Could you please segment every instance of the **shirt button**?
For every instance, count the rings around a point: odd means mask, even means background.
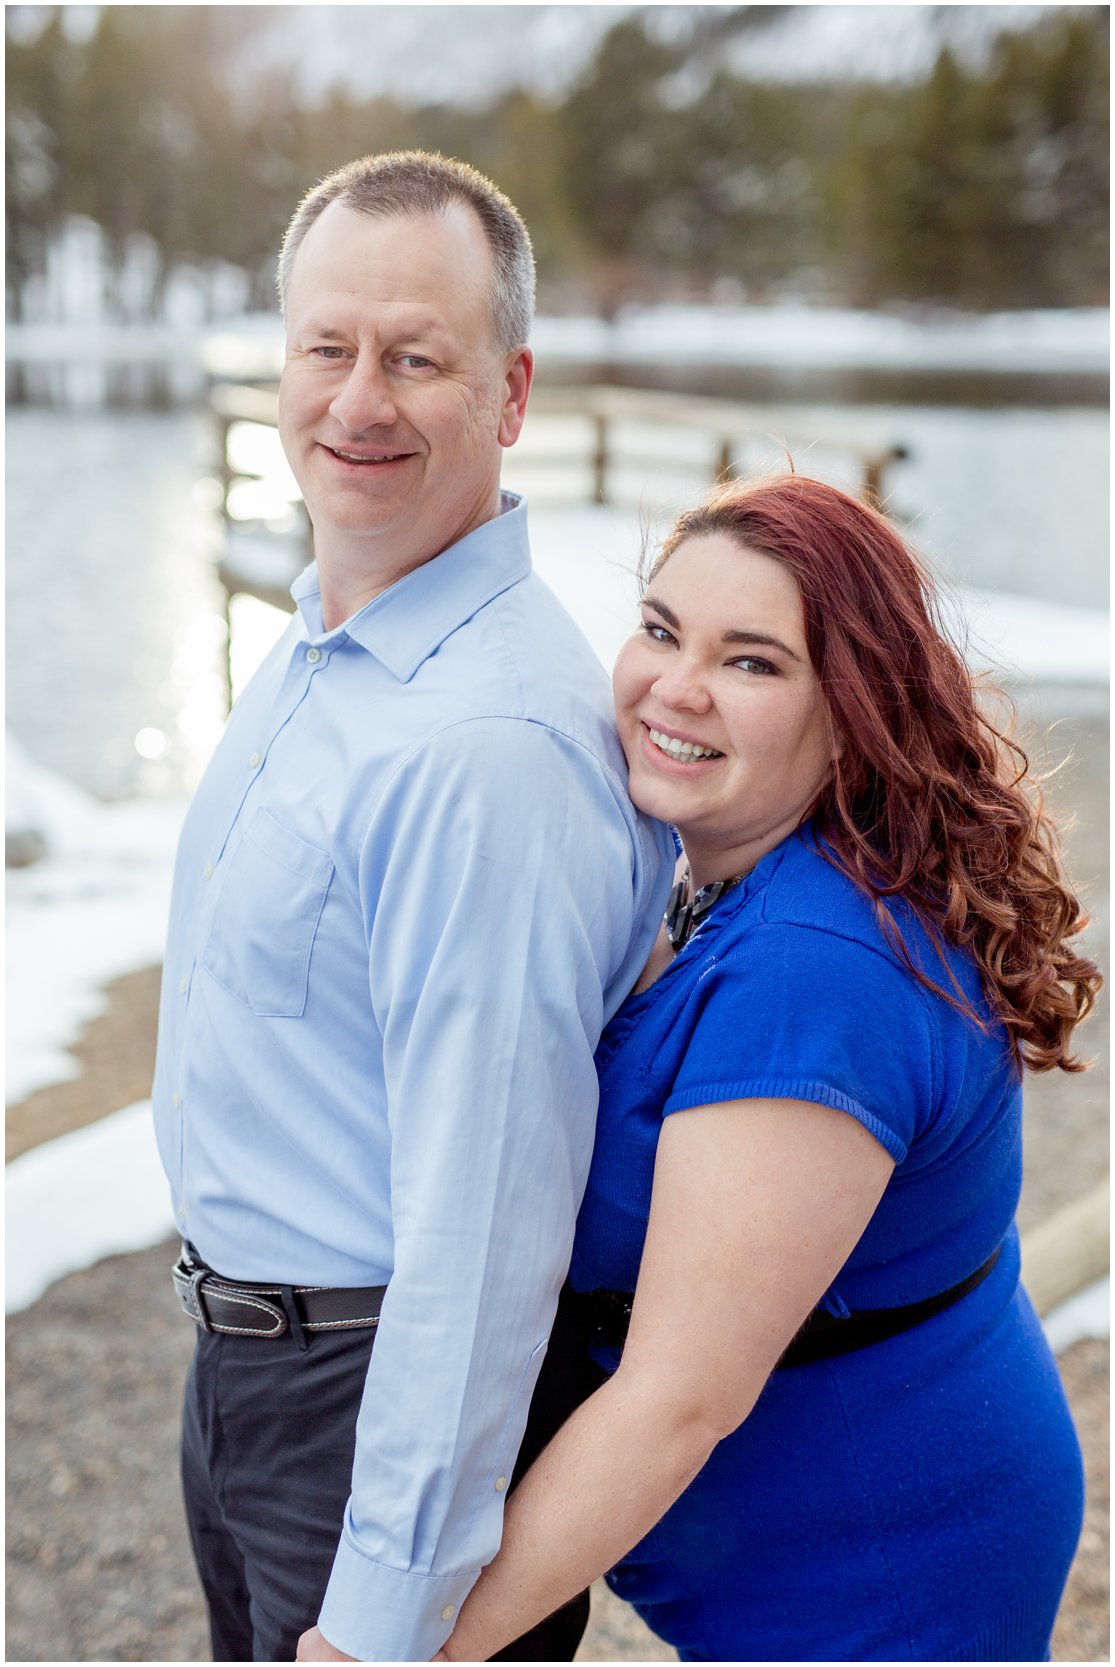
[[[494,1485],[496,1492],[503,1492],[507,1487],[507,1477],[502,1475],[496,1478]]]
[[[188,979],[183,976],[179,982],[179,992],[185,994],[188,989]]]
[[[312,664],[315,664],[322,659],[321,651],[314,646],[307,651],[307,661]]]
[[[454,1605],[446,1605],[441,1612],[441,1617],[443,1621],[450,1621],[454,1616],[456,1611]]]
[[[214,872],[214,868],[212,863],[207,863],[203,871],[204,878],[207,880],[211,878]]]
[[[258,751],[252,753],[249,758],[248,761],[250,767],[254,768],[258,766],[261,760],[261,755]]]
[[[176,1109],[180,1109],[182,1105],[182,1098],[179,1093],[175,1093],[173,1097],[173,1104]]]

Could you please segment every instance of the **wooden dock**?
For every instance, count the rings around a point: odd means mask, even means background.
[[[702,434],[709,440],[709,484],[743,474],[760,447],[769,453],[771,432],[778,416],[768,407],[665,391],[598,385],[569,387],[538,387],[531,393],[532,416],[583,418],[590,436],[590,503],[609,504],[612,480],[619,465],[661,466],[661,460],[634,451],[623,431],[638,428]],[[218,452],[226,530],[226,555],[218,573],[228,594],[246,593],[289,611],[292,544],[297,568],[310,559],[310,527],[303,513],[301,533],[274,539],[276,572],[272,581],[257,556],[269,536],[262,532],[254,541],[256,554],[248,564],[237,560],[235,544],[253,536],[237,528],[228,512],[229,494],[241,478],[229,462],[229,436],[234,424],[247,423],[270,428],[277,427],[278,387],[218,382],[210,391],[209,405],[218,429]],[[909,453],[900,442],[860,445],[828,425],[810,423],[808,430],[787,431],[779,425],[780,442],[791,452],[817,448],[851,458],[858,469],[861,495],[876,506],[885,500],[887,469]],[[533,467],[548,460],[535,457]]]

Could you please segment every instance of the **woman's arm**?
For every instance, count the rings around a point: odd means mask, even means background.
[[[848,1114],[806,1102],[750,1099],[673,1113],[665,1121],[658,1147],[648,1231],[627,1341],[618,1372],[565,1423],[508,1502],[501,1550],[466,1600],[444,1652],[450,1660],[483,1661],[580,1591],[616,1562],[650,1530],[703,1466],[717,1442],[743,1423],[783,1350],[847,1259],[875,1210],[894,1163],[867,1131]]]

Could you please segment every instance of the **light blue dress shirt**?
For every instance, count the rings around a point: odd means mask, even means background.
[[[504,1499],[566,1266],[593,1145],[597,1087],[592,1055],[601,1029],[644,965],[669,887],[674,851],[665,830],[638,817],[628,799],[606,677],[582,636],[530,566],[525,505],[505,495],[501,514],[387,590],[338,628],[325,632],[314,566],[292,588],[299,612],[237,703],[185,823],[177,862],[164,978],[154,1102],[158,1138],[181,1232],[225,1276],[286,1284],[388,1285],[358,1424],[353,1491],[319,1624],[334,1646],[365,1660],[427,1660],[447,1637],[460,1604],[500,1543]]]

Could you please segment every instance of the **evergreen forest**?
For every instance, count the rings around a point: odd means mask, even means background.
[[[102,227],[113,260],[140,231],[154,241],[163,274],[180,262],[230,261],[250,275],[253,304],[271,306],[274,253],[295,202],[321,174],[363,152],[419,146],[463,157],[491,175],[521,208],[533,233],[547,307],[591,307],[607,316],[627,300],[723,297],[760,301],[789,295],[862,306],[921,305],[974,309],[1104,305],[1107,298],[1109,20],[1104,5],[1038,9],[1029,27],[999,33],[979,68],[944,48],[922,80],[799,83],[751,79],[724,66],[723,44],[756,7],[696,7],[683,34],[665,39],[648,8],[622,14],[560,98],[520,86],[477,108],[333,91],[313,104],[300,100],[289,70],[240,74],[274,7],[102,6],[92,31],[77,39],[60,7],[28,7],[7,41],[7,315],[19,319],[21,294],[67,216],[84,215]]]

